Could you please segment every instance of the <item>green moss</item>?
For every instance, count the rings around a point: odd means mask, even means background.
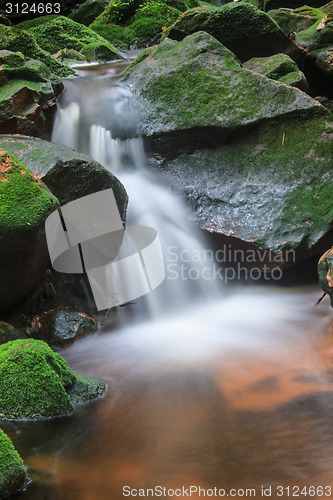
[[[0,196],[1,200],[0,211],[0,242],[5,241],[8,236],[17,232],[28,231],[42,224],[47,217],[57,206],[57,200],[43,183],[22,163],[14,156],[0,149]]]
[[[0,347],[0,374],[1,378],[0,393],[0,417],[8,419],[37,419],[68,415],[72,410],[71,393],[75,403],[85,401],[101,394],[105,387],[103,383],[76,375],[68,366],[63,358],[58,354],[53,352],[49,346],[42,341],[29,339],[10,341]]]
[[[106,40],[89,28],[62,16],[58,16],[57,18],[39,25],[29,30],[35,37],[40,47],[51,54],[53,54],[60,50],[65,48],[80,51],[87,44],[98,42],[102,43],[115,53],[117,53],[116,49]]]
[[[101,1],[97,1],[91,2],[92,1],[87,1],[83,3],[68,16],[68,18],[78,23],[88,26],[103,12],[108,3],[106,0]]]
[[[322,29],[318,30],[317,29],[321,21],[318,21],[306,30],[300,31],[296,36],[296,41],[297,43],[310,48],[311,51],[319,49],[333,44],[333,19],[329,19],[326,23]]]
[[[0,429],[0,497],[3,498],[14,494],[23,489],[28,479],[25,467],[23,462],[8,436]]]
[[[42,16],[38,17],[16,24],[16,28],[18,28],[24,30],[29,30],[47,22],[51,21],[60,16],[57,15],[45,15],[47,16]]]
[[[319,9],[311,7],[310,7],[306,5],[301,7],[300,7],[293,10],[292,12],[301,15],[313,18],[315,20],[320,20],[325,17],[325,13],[324,13]]]
[[[18,79],[30,81],[43,82],[49,81],[52,77],[52,75],[48,67],[44,63],[26,57],[21,53],[17,52],[15,53],[8,51],[0,51],[0,64],[3,66],[0,74],[0,83],[5,84],[12,80],[18,80]]]
[[[119,59],[119,52],[110,50],[109,46],[104,43],[97,41],[99,42],[93,42],[84,46],[81,51],[82,55],[84,55],[88,62],[101,61],[99,62],[106,61],[110,61],[115,59]]]
[[[16,28],[0,25],[0,44],[1,50],[8,50],[14,52],[19,52],[28,57],[43,62],[50,70],[53,74],[59,77],[67,77],[74,74],[73,70],[57,61],[48,53],[40,48],[36,40],[32,34]]]

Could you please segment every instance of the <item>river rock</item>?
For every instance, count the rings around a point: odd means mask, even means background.
[[[46,241],[44,224],[46,218],[58,207],[58,201],[51,193],[45,184],[23,163],[14,156],[0,148],[0,194],[1,198],[0,215],[0,308],[1,312],[23,297],[36,286],[48,267],[49,257]]]
[[[115,59],[115,54],[114,50],[111,50],[108,44],[99,41],[97,42],[93,42],[86,45],[82,48],[81,52],[88,62],[101,62],[99,63],[111,61]],[[119,59],[119,57],[116,58]]]
[[[12,341],[0,346],[0,417],[13,420],[27,419],[32,420],[69,415],[73,409],[73,404],[80,403],[96,398],[102,394],[105,388],[105,383],[78,375],[71,370],[63,358],[52,350],[47,344],[39,340],[27,339]]]
[[[84,313],[59,308],[54,310],[50,310],[43,314],[33,317],[31,323],[32,328],[29,332],[29,336],[35,338],[45,341],[48,344],[54,347],[62,347],[71,344],[76,340],[97,331],[97,324],[95,320]]]
[[[329,295],[332,308],[333,306],[333,247],[327,251],[320,259],[318,263],[318,267],[319,283],[324,292],[325,292]]]
[[[6,498],[19,492],[24,489],[28,481],[27,472],[22,459],[14,447],[9,437],[0,429],[0,498]]]
[[[175,40],[182,40],[186,36],[201,30],[207,32],[218,40],[238,57],[242,62],[254,57],[264,57],[279,53],[285,53],[294,57],[298,56],[298,47],[287,37],[270,16],[248,3],[243,2],[237,3],[232,2],[219,8],[213,8],[209,5],[190,10],[185,13],[171,26],[165,31],[165,36]]]
[[[318,102],[300,91],[243,68],[235,55],[214,38],[206,33],[199,31],[179,42],[166,39],[159,45],[142,53],[127,70],[127,82],[140,98],[143,112],[143,131],[152,150],[167,156],[175,156],[205,146],[214,146],[230,140],[233,136],[254,126],[275,119],[283,120],[291,114],[299,118],[307,116],[325,115],[326,111]]]
[[[57,16],[56,18],[46,19],[44,23],[39,23],[28,30],[35,38],[40,47],[51,54],[55,54],[60,50],[65,48],[80,51],[88,44],[99,42],[109,48],[110,57],[114,60],[121,60],[123,58],[112,44],[89,28],[72,20],[62,16]]]
[[[243,68],[253,71],[290,86],[295,87],[307,92],[309,87],[305,76],[299,69],[297,65],[290,57],[285,54],[278,54],[264,58],[253,58],[243,64]]]
[[[25,164],[40,178],[57,198],[62,205],[86,195],[105,189],[112,188],[123,220],[125,220],[128,197],[125,188],[114,175],[88,156],[75,152],[69,147],[29,137],[10,135],[0,135],[0,148],[6,149],[20,159],[24,159]]]
[[[56,108],[56,99],[64,87],[60,81],[55,80],[50,70],[44,63],[32,59],[25,56],[19,52],[13,52],[6,50],[0,50],[0,84],[2,85],[0,93],[0,132],[7,132],[18,133],[41,137],[47,137],[50,133],[49,127]]]
[[[0,344],[3,344],[9,341],[15,340],[23,338],[28,338],[24,334],[20,332],[10,324],[3,321],[0,321]]]

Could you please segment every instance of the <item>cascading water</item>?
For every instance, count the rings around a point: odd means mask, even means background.
[[[111,75],[96,77],[83,77],[65,82],[65,90],[58,103],[58,111],[55,122],[52,141],[64,144],[78,151],[89,155],[117,176],[123,183],[129,195],[129,204],[127,218],[127,224],[131,226],[150,226],[157,230],[165,257],[170,253],[173,263],[166,271],[166,279],[159,288],[149,293],[145,298],[149,316],[155,316],[171,310],[182,310],[192,305],[194,300],[203,302],[219,294],[218,288],[213,280],[205,280],[202,276],[203,263],[188,261],[185,271],[177,266],[176,261],[180,264],[179,253],[186,249],[190,256],[195,249],[200,255],[204,253],[203,239],[198,230],[188,219],[189,214],[182,200],[161,184],[158,175],[149,173],[145,167],[145,157],[142,139],[139,135],[139,122],[138,111],[129,91],[119,85],[119,77]],[[190,273],[193,265],[197,275],[193,280],[186,273]],[[131,282],[132,276],[129,274],[123,278]]]

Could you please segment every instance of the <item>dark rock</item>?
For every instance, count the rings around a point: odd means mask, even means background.
[[[305,2],[307,6],[312,7],[319,8],[325,4],[325,0],[289,0],[265,0],[264,7],[264,11],[268,11],[272,9],[287,8],[295,8],[304,6]]]
[[[72,343],[79,338],[86,336],[93,332],[97,331],[97,324],[95,320],[84,313],[72,311],[68,309],[54,309],[56,310],[51,310],[39,316],[32,317],[31,325],[32,329],[29,334],[29,336],[45,341],[48,344],[55,347],[62,347]]]
[[[0,14],[0,24],[7,25],[5,26],[10,26],[11,24],[10,20],[5,16]]]
[[[327,251],[320,259],[318,263],[318,267],[319,283],[323,291],[327,293],[330,298],[332,308],[333,306],[333,247]]]
[[[9,341],[15,340],[23,338],[28,338],[24,334],[20,332],[16,329],[10,324],[3,321],[0,321],[0,344],[3,344]],[[1,492],[1,487],[0,490]]]
[[[333,45],[333,19],[325,19],[321,21],[318,21],[306,30],[297,33],[296,38],[296,42],[301,45],[305,48],[310,52],[328,47]]]
[[[19,492],[24,489],[28,481],[27,472],[22,459],[17,452],[8,436],[0,429],[0,498],[6,498]]]
[[[15,420],[27,419],[32,420],[63,416],[70,414],[73,408],[72,404],[81,403],[100,396],[105,388],[105,383],[75,374],[68,366],[64,359],[58,354],[53,352],[47,344],[39,340],[26,339],[12,341],[0,346],[0,376],[2,382],[0,386],[0,417]]]
[[[68,16],[71,20],[84,25],[88,26],[102,13],[108,4],[108,0],[98,0],[93,2],[88,0],[83,3]]]
[[[297,64],[285,54],[278,54],[264,58],[253,58],[243,64],[243,68],[247,69],[260,74],[267,76],[267,77],[307,92],[309,88],[305,75],[299,70]]]
[[[112,188],[116,199],[121,216],[125,220],[127,204],[127,195],[124,187],[116,177],[98,163],[87,156],[76,152],[65,146],[29,137],[5,135],[0,135],[0,148],[6,149],[20,159],[24,159],[26,166],[32,170],[47,185],[51,192],[57,196],[61,205],[95,192],[105,189]]]
[[[277,23],[285,34],[288,36],[310,28],[315,22],[323,18],[325,15],[321,10],[312,8],[310,8],[305,10],[305,8],[291,10],[287,9],[278,9],[269,11],[268,13]]]
[[[0,310],[4,310],[23,297],[36,286],[42,277],[48,266],[49,258],[46,241],[44,224],[45,220],[58,206],[57,200],[35,174],[13,156],[0,148],[0,194],[1,198],[0,219]]]
[[[322,7],[321,6],[321,11],[325,13],[326,14],[333,14],[333,1],[330,1],[330,2],[326,4]]]
[[[256,8],[252,5],[244,2],[236,3],[232,2],[220,8],[213,8],[209,6],[205,6],[190,10],[185,13],[171,26],[165,31],[165,36],[177,40],[181,40],[186,36],[201,30],[205,31],[214,37],[235,54],[242,62],[254,57],[264,57],[279,53],[285,53],[294,58],[298,56],[299,51],[295,44],[287,37],[270,16]]]
[[[55,79],[48,67],[44,63],[29,58],[18,52],[12,52],[4,49],[0,53],[0,82],[2,85],[0,92],[0,131],[11,131],[15,133],[20,133],[33,136],[46,137],[50,135],[50,126],[51,120],[56,108],[56,99],[62,90],[64,85]]]

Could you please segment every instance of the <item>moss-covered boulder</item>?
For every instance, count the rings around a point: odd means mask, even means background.
[[[58,201],[51,193],[43,182],[23,163],[13,155],[0,148],[0,195],[1,199],[0,212],[0,311],[5,309],[26,295],[39,281],[47,268],[49,259],[45,236],[44,221],[58,206]]]
[[[308,91],[308,84],[305,76],[299,69],[297,65],[290,57],[285,54],[278,54],[264,58],[252,58],[243,65],[244,68],[266,76],[270,78],[290,86],[298,88],[306,92]]]
[[[217,39],[237,56],[242,62],[254,57],[263,57],[278,53],[285,53],[297,58],[298,50],[296,46],[283,32],[272,18],[252,5],[244,2],[236,3],[232,2],[215,9],[210,6],[201,7],[187,11],[171,26],[165,31],[165,36],[177,40],[181,40],[186,36],[200,30],[205,31]]]
[[[28,481],[26,469],[22,460],[8,436],[0,429],[0,497],[5,498],[15,494],[24,489]]]
[[[104,11],[108,4],[108,0],[100,0],[92,1],[88,0],[83,3],[68,16],[72,20],[83,25],[88,26]]]
[[[97,41],[99,42],[93,42],[86,45],[82,48],[81,52],[88,62],[104,62],[111,61],[115,59],[119,59],[118,53],[113,50],[112,51],[108,45],[104,43]]]
[[[318,269],[319,283],[324,292],[328,294],[331,302],[331,306],[333,307],[333,247],[323,254],[318,263]]]
[[[180,14],[188,9],[199,5],[198,0],[159,0],[154,2],[147,0],[111,0],[105,11],[89,26],[95,31],[119,48],[126,49],[130,47],[145,47],[151,43],[153,39],[178,18]]]
[[[333,45],[333,17],[331,18],[327,17],[320,21],[318,21],[306,30],[300,31],[296,36],[296,42],[306,48],[309,52],[316,50],[324,48]]]
[[[40,48],[36,40],[32,34],[15,27],[5,26],[0,24],[0,44],[1,50],[8,50],[14,52],[20,52],[27,57],[41,62],[45,64],[53,74],[59,77],[68,77],[74,74],[72,69],[56,60],[47,52]]]
[[[325,13],[319,9],[311,8],[306,6],[292,10],[286,9],[278,9],[269,11],[268,13],[277,23],[283,31],[287,36],[293,36],[294,34],[309,28],[315,23],[325,17]]]
[[[63,358],[58,354],[53,352],[47,344],[39,340],[23,339],[9,342],[0,346],[0,417],[8,419],[39,419],[69,415],[73,409],[72,402],[81,403],[96,398],[104,392],[105,384],[96,380],[78,375],[71,370]]]
[[[243,68],[235,56],[215,39],[206,33],[198,32],[179,42],[166,40],[157,47],[147,50],[128,69],[128,81],[141,99],[144,112],[144,131],[151,150],[165,158],[160,166],[175,188],[181,190],[191,204],[199,226],[224,238],[238,238],[243,248],[247,245],[277,255],[284,252],[279,261],[280,266],[288,266],[323,249],[332,236],[332,215],[333,166],[331,152],[332,116],[324,107],[301,91]],[[284,254],[288,249],[295,252],[290,258]],[[210,147],[219,148],[215,153]],[[273,260],[271,266],[278,265]]]
[[[6,50],[0,50],[0,133],[4,131],[42,137],[47,137],[50,133],[50,129],[56,105],[56,99],[63,89],[62,82],[55,80],[54,76],[46,65],[40,61],[33,60],[25,56],[20,52],[13,52]]]
[[[32,328],[29,332],[29,336],[38,339],[45,341],[48,344],[55,347],[62,347],[71,344],[76,340],[97,331],[97,323],[93,318],[82,312],[78,312],[68,309],[58,308],[34,317],[31,324]]]
[[[22,161],[46,184],[62,205],[89,194],[105,189],[112,188],[114,192],[120,213],[124,221],[128,200],[126,190],[119,180],[110,172],[88,156],[78,153],[65,146],[29,137],[6,135],[0,135],[0,147],[9,151]]]
[[[51,54],[54,54],[60,50],[65,48],[80,51],[88,44],[99,42],[108,47],[111,53],[113,53],[113,59],[122,59],[122,57],[112,45],[112,44],[89,28],[72,20],[62,16],[59,16],[54,19],[48,20],[29,29],[29,33],[33,34],[40,47]]]
[[[317,102],[300,91],[243,68],[235,55],[207,33],[198,32],[179,42],[165,40],[158,46],[140,55],[127,70],[127,81],[141,99],[144,120],[143,127],[144,134],[150,138],[154,148],[159,148],[163,153],[176,155],[191,148],[196,148],[203,144],[210,145],[226,141],[242,128],[246,129],[262,122],[278,118],[283,119],[291,114],[298,117],[325,114],[325,109]]]

